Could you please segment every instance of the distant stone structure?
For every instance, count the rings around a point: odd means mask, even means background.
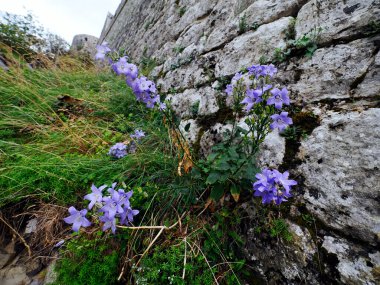
[[[85,34],[79,34],[74,36],[70,49],[71,52],[78,53],[85,53],[94,54],[96,50],[96,46],[98,41],[98,38],[94,36]]]

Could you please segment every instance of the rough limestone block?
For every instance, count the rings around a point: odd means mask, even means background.
[[[360,246],[353,244],[342,238],[338,238],[330,236],[325,236],[323,241],[322,246],[330,255],[334,255],[338,260],[338,264],[336,265],[336,269],[339,273],[342,284],[355,285],[359,284],[366,285],[376,285],[379,280],[375,273],[374,267],[380,268],[380,252],[376,251],[372,253],[368,253],[367,250],[360,248]]]
[[[378,22],[380,18],[380,0],[345,0],[347,1],[335,0],[322,1],[320,0],[312,0],[302,7],[297,16],[297,21],[295,26],[297,39],[317,28],[322,28],[319,41],[321,43],[328,43],[338,40],[354,38],[357,36],[362,36],[364,32],[368,31],[368,25],[373,21]]]
[[[231,131],[232,129],[232,125],[228,124],[229,125],[224,125],[220,123],[217,123],[213,126],[203,134],[200,140],[200,151],[202,156],[207,157],[211,152],[211,148],[216,144],[222,141],[223,137],[223,135],[227,130]]]
[[[380,53],[379,51],[375,57],[373,64],[369,67],[367,74],[366,74],[364,79],[358,86],[354,91],[354,97],[379,97],[380,95]]]
[[[206,68],[203,62],[193,61],[188,64],[181,65],[177,68],[174,68],[166,73],[162,81],[162,87],[161,92],[167,92],[171,90],[169,89],[175,88],[176,90],[180,89],[197,88],[201,85],[206,83],[206,82],[210,81],[211,77],[211,73],[208,73],[207,66]]]
[[[364,75],[373,61],[372,55],[376,47],[370,39],[363,39],[354,41],[350,43],[327,48],[322,48],[317,50],[311,59],[307,60],[300,65],[299,69],[302,73],[299,81],[293,85],[289,85],[290,90],[295,92],[297,99],[308,103],[315,102],[325,99],[341,99],[350,98],[351,85]]]
[[[220,0],[215,7],[214,7],[207,20],[207,24],[208,28],[205,33],[207,38],[204,47],[204,52],[206,52],[216,48],[232,39],[231,30],[233,35],[237,30],[237,26],[232,26],[230,32],[230,28],[225,24],[230,23],[230,20],[234,18],[236,9],[239,5],[239,1],[233,0]]]
[[[215,76],[217,77],[231,75],[235,73],[241,69],[258,63],[260,58],[264,56],[268,58],[272,57],[276,48],[283,48],[286,46],[285,35],[293,18],[291,17],[285,17],[277,21],[261,26],[255,31],[249,32],[236,38],[225,46],[222,52],[217,59],[217,62],[215,70]]]
[[[199,115],[202,116],[208,115],[216,113],[219,109],[217,102],[217,92],[212,88],[207,86],[197,89],[188,89],[181,93],[173,95],[170,95],[166,98],[171,101],[171,104],[177,116],[181,118],[191,117]]]
[[[376,241],[380,232],[380,210],[379,206],[380,188],[380,147],[380,109],[375,108],[360,112],[352,112],[345,114],[334,113],[323,119],[320,126],[315,129],[307,140],[302,141],[300,149],[299,156],[303,161],[299,168],[299,173],[305,177],[304,197],[307,208],[329,227],[342,231],[347,235],[372,243]]]
[[[278,168],[282,164],[285,153],[285,138],[280,135],[277,129],[269,133],[261,145],[260,150],[258,154],[257,161],[258,165],[262,168],[268,167],[269,168]]]
[[[256,23],[260,25],[269,23],[274,21],[283,17],[294,16],[297,12],[307,0],[291,0],[283,1],[261,0],[257,0],[252,3],[248,8],[241,12],[238,18],[246,17],[246,23],[249,25]]]
[[[246,241],[244,251],[247,259],[254,263],[257,273],[264,280],[259,284],[298,284],[297,280],[302,280],[307,284],[313,285],[322,284],[318,282],[310,269],[315,262],[313,259],[317,251],[317,247],[309,231],[290,221],[287,221],[289,231],[292,236],[292,240],[284,245],[278,246],[271,246],[263,234],[258,234],[256,228],[257,220],[253,219],[246,222],[252,224],[244,235]],[[253,209],[252,205],[244,205],[248,217],[255,217],[257,209]],[[286,278],[286,282],[280,279],[282,276]],[[267,272],[271,272],[269,277]]]
[[[198,0],[186,0],[180,2],[177,13],[180,13],[181,9],[185,12],[181,17],[181,14],[179,20],[172,28],[174,31],[174,35],[178,35],[183,32],[186,28],[194,23],[198,19],[200,19],[208,15],[216,4],[217,0],[200,1]]]
[[[201,128],[196,122],[196,120],[192,119],[188,119],[190,120],[184,120],[180,122],[179,128],[182,134],[185,138],[187,142],[188,142],[190,147],[193,146],[196,141],[197,143],[199,133]],[[189,130],[186,131],[185,128]]]

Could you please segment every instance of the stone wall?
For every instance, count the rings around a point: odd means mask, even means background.
[[[171,97],[177,113],[182,119],[181,126],[192,123],[186,136],[191,144],[198,145],[201,152],[206,153],[212,143],[220,138],[220,133],[228,127],[223,118],[229,107],[222,104],[224,86],[231,76],[242,68],[265,61],[276,61],[279,68],[277,81],[290,89],[293,104],[299,111],[293,121],[307,131],[294,142],[275,133],[269,136],[262,149],[259,159],[261,164],[290,170],[300,183],[289,211],[285,214],[294,238],[291,243],[275,242],[254,232],[254,218],[241,226],[246,240],[245,253],[249,264],[256,269],[258,276],[270,284],[380,284],[380,171],[380,49],[380,0],[310,0],[207,0],[131,0],[122,2],[111,21],[106,25],[99,42],[106,40],[114,48],[125,48],[136,63],[142,56],[155,58],[158,65],[149,76],[159,84],[161,94]],[[301,41],[306,34],[316,40],[317,48],[311,57],[305,55],[307,50],[294,50],[289,55],[285,53],[297,40]],[[256,210],[248,202],[240,207],[253,218]],[[305,217],[314,217],[313,223],[305,222]]]

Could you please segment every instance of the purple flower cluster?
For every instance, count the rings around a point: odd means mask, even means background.
[[[137,100],[146,104],[147,108],[154,108],[156,105],[162,111],[166,109],[165,103],[160,102],[160,97],[157,93],[157,89],[155,83],[144,76],[139,76],[138,67],[133,64],[128,62],[128,57],[124,56],[115,61],[110,60],[112,69],[114,70],[117,75],[121,75],[125,76],[127,85],[132,89],[135,95]],[[111,51],[108,47],[106,43],[102,44],[104,45],[97,46],[97,50],[96,59],[100,59],[104,60],[108,53]]]
[[[237,83],[242,77],[243,76],[241,72],[239,72],[235,74],[231,81],[231,84],[228,84],[226,87],[225,91],[229,97],[230,96],[233,94],[233,91],[235,87],[237,84]]]
[[[107,42],[103,42],[101,45],[97,45],[97,52],[95,56],[95,59],[98,60],[104,60],[107,55],[107,54],[111,52],[111,50],[108,46],[108,44]]]
[[[123,157],[127,155],[128,151],[127,149],[127,145],[123,143],[117,143],[111,147],[108,153],[108,155],[112,156],[113,157],[118,159]]]
[[[262,172],[256,175],[257,181],[253,184],[253,188],[255,191],[254,196],[262,197],[262,204],[268,204],[272,202],[272,201],[278,205],[287,200],[287,198],[291,197],[290,191],[291,186],[298,184],[295,180],[288,180],[289,174],[286,170],[283,174],[277,170],[264,169]]]
[[[274,88],[270,81],[273,76],[277,73],[277,68],[272,64],[268,65],[254,65],[248,68],[249,77],[252,81],[241,86],[246,86],[245,91],[245,96],[240,103],[245,105],[245,111],[249,114],[256,104],[260,104],[264,107],[274,105],[275,110],[281,110],[284,105],[290,105],[290,100],[288,94],[288,90],[285,88],[280,89]],[[273,123],[269,125],[271,129],[277,128],[282,132],[288,125],[292,124],[291,118],[287,117],[288,113],[282,111],[280,115],[276,114],[272,115],[273,112],[267,116],[273,115],[271,116]],[[227,87],[225,91],[229,97],[232,95],[236,86],[238,85],[239,80],[243,80],[243,76],[242,73],[236,73]]]
[[[103,224],[102,230],[105,231],[110,228],[114,234],[116,230],[116,225],[118,222],[122,225],[127,225],[133,222],[134,216],[140,212],[132,209],[129,201],[134,191],[125,192],[124,189],[115,189],[117,183],[113,183],[111,187],[107,191],[109,195],[104,197],[103,190],[107,188],[107,184],[98,188],[93,184],[91,188],[92,192],[84,196],[84,199],[90,201],[88,208],[90,211],[95,205],[98,210],[98,212],[102,214],[99,219]],[[87,227],[91,225],[90,221],[86,218],[87,210],[85,209],[78,211],[73,207],[69,207],[70,216],[65,218],[64,221],[69,224],[73,224],[72,230],[78,232],[81,227]]]
[[[277,68],[272,64],[268,65],[254,65],[250,67],[247,68],[248,72],[250,75],[254,75],[255,77],[256,78],[269,76],[271,79],[277,72]]]
[[[142,137],[145,137],[145,133],[141,130],[135,130],[135,132],[129,136],[135,140],[126,143],[122,142],[121,143],[117,143],[111,147],[108,153],[110,156],[118,159],[124,157],[128,154],[132,153],[136,153],[137,147],[136,143],[139,143]]]

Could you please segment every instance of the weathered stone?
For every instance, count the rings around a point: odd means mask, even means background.
[[[192,146],[197,142],[199,133],[201,128],[198,125],[194,119],[190,119],[188,120],[184,120],[180,122],[179,128],[186,140],[189,144],[189,146]]]
[[[316,128],[307,140],[302,141],[299,156],[304,162],[299,168],[300,174],[304,176],[305,193],[304,197],[308,209],[328,226],[342,231],[346,234],[374,244],[380,229],[380,212],[378,199],[380,194],[380,177],[379,173],[380,165],[380,134],[380,109],[370,109],[360,113],[354,112],[344,114],[332,113],[331,116],[323,119],[320,126]]]
[[[98,41],[97,37],[85,34],[80,34],[74,36],[70,49],[72,52],[77,53],[88,53],[92,55],[95,54],[96,50],[96,46]]]
[[[180,7],[178,7],[178,13],[183,13],[180,11],[184,11],[184,15],[180,15],[179,21],[172,27],[174,30],[174,35],[177,35],[183,32],[187,27],[191,25],[197,20],[209,14],[213,8],[216,4],[217,0],[200,1],[196,0],[186,0],[180,2]]]
[[[363,80],[354,91],[354,97],[360,97],[358,98],[367,97],[379,97],[380,95],[380,52],[378,52],[374,59],[373,63],[370,67]]]
[[[212,11],[207,21],[208,30],[206,32],[207,39],[206,39],[204,47],[204,52],[207,52],[218,47],[227,42],[233,39],[233,35],[237,33],[237,26],[230,26],[230,20],[234,18],[235,12],[235,7],[239,6],[239,1],[227,0],[219,1]]]
[[[26,284],[30,284],[31,281],[29,277],[26,275],[25,268],[21,266],[10,266],[0,270],[0,284],[5,285],[15,285]]]
[[[167,95],[167,99],[171,101],[171,104],[175,111],[177,116],[181,118],[186,118],[193,117],[199,115],[203,116],[208,115],[215,113],[220,109],[217,103],[217,92],[213,88],[209,87],[204,87],[199,89],[186,89],[183,93],[171,95]]]
[[[54,261],[50,263],[46,270],[46,273],[45,278],[43,284],[43,285],[47,285],[51,284],[55,282],[57,278],[57,273],[54,269],[55,265],[56,267],[56,262],[54,259]]]
[[[195,89],[187,89],[182,93],[170,95],[167,96],[167,101],[168,99],[171,103],[172,108],[173,107],[174,111],[178,117],[183,118],[188,118],[195,117],[199,111],[199,107],[201,100],[201,94]]]
[[[272,57],[276,48],[283,48],[286,46],[285,35],[293,18],[291,17],[286,17],[277,21],[261,26],[255,31],[244,34],[236,38],[224,47],[221,55],[217,58],[217,62],[215,70],[215,76],[217,77],[231,75],[243,68],[250,66],[255,63],[259,62],[260,58],[264,55],[267,59]]]
[[[302,7],[297,16],[297,21],[295,26],[297,39],[308,33],[312,32],[316,28],[322,28],[322,29],[319,35],[319,42],[323,44],[339,40],[348,39],[352,39],[363,36],[366,32],[370,32],[370,26],[372,22],[377,22],[380,18],[380,2],[377,0],[346,0],[348,1],[333,0],[325,1],[314,0],[310,1]]]
[[[217,123],[208,130],[203,134],[200,140],[200,149],[201,155],[205,157],[209,155],[211,152],[211,147],[216,144],[222,141],[223,137],[223,133],[228,130],[231,131],[232,129],[232,125],[224,125],[220,123]]]
[[[323,242],[322,247],[326,250],[328,254],[333,255],[338,259],[338,264],[336,265],[336,269],[339,273],[341,284],[354,285],[360,284],[367,285],[374,285],[378,284],[379,278],[373,274],[373,269],[380,266],[380,252],[369,253],[358,246],[351,243],[341,238],[337,238],[330,236],[325,236]]]
[[[34,219],[30,219],[27,223],[25,230],[25,234],[29,234],[35,232],[37,229],[37,222],[38,222],[36,218],[32,218]]]
[[[192,45],[196,45],[200,40],[202,36],[208,27],[207,28],[207,24],[206,19],[199,22],[196,22],[187,28],[180,36],[177,40],[176,43],[176,47],[179,48],[186,48]]]
[[[182,89],[195,88],[211,80],[211,74],[207,72],[207,67],[205,70],[203,62],[195,62],[190,59],[188,60],[192,61],[188,64],[184,64],[178,67],[173,67],[170,71],[166,73],[165,77],[158,83],[163,87],[161,88],[162,92],[167,92],[173,88],[178,89]]]
[[[278,168],[282,164],[285,153],[285,138],[279,135],[278,130],[269,133],[260,147],[260,150],[258,154],[257,161],[258,165],[262,168],[268,167],[269,168]]]
[[[244,17],[248,27],[255,23],[260,25],[269,23],[279,19],[283,17],[295,16],[297,12],[307,0],[293,0],[283,1],[261,0],[256,0],[252,4],[239,14],[238,18],[241,19]]]
[[[375,49],[375,46],[372,40],[365,39],[354,41],[348,44],[338,45],[334,47],[318,49],[311,59],[305,61],[299,68],[302,73],[299,81],[295,84],[289,86],[290,90],[297,95],[297,100],[302,100],[307,103],[316,102],[325,99],[341,99],[350,98],[350,94],[351,86],[366,73],[372,61],[371,57]]]
[[[307,284],[321,284],[316,279],[316,275],[310,268],[315,267],[313,257],[317,250],[317,247],[310,234],[306,228],[302,228],[294,223],[287,221],[289,231],[292,237],[291,241],[287,242],[271,240],[266,233],[258,233],[255,229],[256,220],[252,219],[247,223],[251,222],[253,227],[247,229],[247,233],[244,233],[246,243],[244,247],[247,260],[250,260],[257,272],[258,276],[262,278],[262,284],[298,284],[296,280],[302,280]],[[257,209],[253,209],[253,206],[243,205],[248,216],[253,218],[257,213]]]

